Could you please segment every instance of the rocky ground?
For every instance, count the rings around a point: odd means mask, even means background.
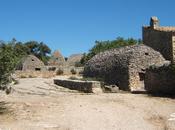
[[[175,104],[175,100],[171,98],[159,97],[152,97],[145,94],[116,93],[110,93],[94,95],[96,94],[86,94],[75,91],[70,90],[57,86],[53,84],[53,79],[33,78],[28,78],[24,79],[20,79],[19,84],[14,86],[14,90],[10,95],[6,95],[1,91],[0,98],[0,130],[171,130],[175,129],[174,125],[175,125]]]

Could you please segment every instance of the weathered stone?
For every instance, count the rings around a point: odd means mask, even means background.
[[[144,87],[144,76],[146,68],[149,68],[149,66],[154,65],[163,64],[165,60],[160,53],[147,46],[143,45],[132,45],[134,46],[129,46],[120,48],[118,49],[114,49],[100,53],[95,56],[90,60],[88,62],[85,66],[84,71],[84,76],[89,77],[95,77],[103,79],[106,83],[110,84],[114,84],[118,86],[119,86],[120,89],[133,91],[134,90],[143,89]]]
[[[109,92],[116,93],[120,92],[119,87],[115,85],[105,85],[104,88],[104,92]]]
[[[145,79],[145,88],[148,92],[152,93],[161,94],[159,93],[166,94],[175,94],[175,69],[174,71],[171,65],[166,66],[168,65],[162,65],[164,66],[156,67],[150,67],[150,68],[146,70]]]
[[[102,90],[102,84],[100,82],[96,81],[87,81],[75,80],[63,79],[65,80],[61,79],[54,79],[54,84],[56,84],[63,87],[69,88],[69,89],[81,91],[87,93],[100,93],[104,92]]]
[[[17,66],[17,70],[28,71],[41,71],[46,70],[46,68],[43,62],[36,57],[37,56],[32,55],[28,55],[28,56],[23,58],[19,64]]]
[[[158,51],[163,55],[166,60],[170,60],[173,64],[175,61],[175,27],[165,27],[159,26],[159,21],[157,17],[152,17],[150,21],[150,26],[144,26],[143,29],[143,42],[145,45],[149,46],[157,51]]]
[[[80,62],[80,61],[83,56],[83,54],[74,54],[72,55],[68,58],[67,63],[69,66],[75,66],[76,64],[76,63]]]
[[[63,66],[65,63],[65,59],[59,51],[55,51],[52,55],[51,58],[48,63],[49,66]]]

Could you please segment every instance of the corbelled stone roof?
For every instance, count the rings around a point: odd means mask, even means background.
[[[21,60],[21,62],[17,65],[17,69],[26,71],[29,70],[35,70],[37,68],[43,69],[45,66],[43,62],[35,56],[33,55],[29,55],[25,57]]]
[[[158,52],[147,46],[143,45],[135,45],[131,46],[128,46],[116,49],[109,50],[98,54],[93,57],[93,58],[89,60],[85,66],[84,71],[84,75],[88,77],[94,77],[103,78],[106,82],[113,83],[119,79],[116,78],[122,78],[122,76],[126,75],[130,72],[127,71],[138,72],[144,70],[150,66],[150,65],[159,64],[163,64],[165,60],[162,55]]]
[[[52,54],[51,58],[48,63],[48,65],[55,65],[53,66],[57,65],[60,66],[58,65],[63,65],[65,61],[65,59],[59,51],[58,50],[56,51]]]
[[[68,58],[67,62],[69,65],[73,65],[74,66],[77,62],[81,62],[80,61],[83,56],[83,54],[73,54]]]

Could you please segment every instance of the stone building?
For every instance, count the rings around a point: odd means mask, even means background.
[[[143,43],[148,46],[149,46],[155,50],[159,51],[163,56],[166,60],[170,60],[172,63],[175,62],[175,27],[171,27],[159,26],[159,21],[157,17],[151,17],[150,24],[150,26],[143,26]]]
[[[106,83],[116,85],[121,89],[124,90],[131,90],[131,91],[143,89],[144,87],[145,70],[151,66],[152,65],[159,65],[164,64],[165,60],[166,61],[160,53],[147,46],[143,45],[135,45],[131,46],[128,46],[116,49],[109,50],[98,54],[88,61],[84,69],[84,76],[88,77],[92,77],[99,78],[105,81]]]
[[[73,54],[68,58],[67,63],[69,66],[75,66],[76,64],[77,62],[78,64],[83,56],[83,54]]]
[[[49,66],[63,66],[65,62],[65,59],[59,51],[58,50],[56,51],[52,54],[51,58],[48,63]]]
[[[17,70],[28,71],[41,71],[46,70],[44,63],[35,56],[33,55],[29,55],[25,57],[24,57],[18,65],[17,68]]]

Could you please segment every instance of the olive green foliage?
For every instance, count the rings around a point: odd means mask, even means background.
[[[85,52],[83,58],[81,59],[81,63],[84,64],[94,56],[99,53],[107,50],[121,47],[132,45],[139,44],[143,42],[140,39],[138,40],[131,38],[127,39],[121,38],[123,37],[118,37],[117,39],[110,41],[95,41],[95,45],[91,48],[87,54]]]
[[[14,50],[15,51],[15,55],[21,58],[21,56],[23,57],[30,54],[35,55],[37,57],[46,64],[47,64],[48,61],[50,57],[51,50],[45,43],[41,42],[34,41],[30,41],[22,43],[23,42],[17,42],[16,39],[11,39],[13,40],[8,43],[13,44]]]
[[[6,44],[5,43],[1,41],[0,44],[0,88],[5,88],[7,84],[11,81],[11,77],[10,79],[12,72],[13,74],[14,69],[16,66],[16,65],[20,59],[19,53],[17,52],[15,46],[16,48],[16,44],[15,44],[12,42],[10,42]]]
[[[11,75],[15,69],[17,65],[20,61],[21,59],[27,55],[32,54],[36,56],[44,62],[46,63],[47,62],[49,58],[48,54],[52,53],[51,52],[50,48],[45,44],[43,42],[39,43],[35,41],[25,42],[27,43],[17,42],[16,39],[13,39],[9,42],[0,41],[0,89],[2,89],[7,88],[7,84],[12,81]]]
[[[65,72],[61,69],[59,69],[56,71],[56,75],[63,75],[64,73]]]
[[[32,54],[36,56],[37,57],[46,64],[47,64],[48,60],[49,60],[50,56],[48,56],[51,52],[51,50],[45,43],[41,42],[40,43],[36,41],[30,41],[23,44],[29,49],[29,54]]]

